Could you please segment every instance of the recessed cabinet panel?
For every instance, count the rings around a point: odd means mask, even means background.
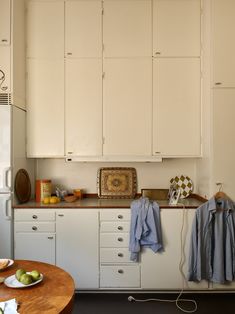
[[[102,59],[76,59],[70,60],[66,59],[66,100],[65,111],[66,151],[66,155],[89,156],[93,156],[102,155]]]
[[[138,58],[128,59],[109,59],[104,61],[104,69],[105,73],[104,82],[104,155],[126,155],[151,156],[151,143],[152,99],[152,62],[151,58]]]
[[[168,0],[153,0],[153,56],[200,56],[200,25],[201,21],[200,16],[201,12],[200,5],[200,0],[174,0],[176,1]]]
[[[212,3],[213,34],[213,87],[235,87],[235,63],[234,59],[235,53],[235,41],[233,40],[234,36],[235,22],[234,16],[235,16],[235,0],[213,0]]]
[[[160,58],[154,60],[153,67],[153,154],[160,154],[163,156],[200,156],[200,121],[201,117],[200,93],[200,58]]]
[[[11,74],[10,67],[10,46],[0,46],[0,93],[9,93],[11,89],[10,86],[10,72]]]
[[[28,91],[27,99],[29,104],[27,108],[27,122],[28,142],[27,151],[28,157],[60,157],[64,156],[64,61],[59,59],[50,60],[44,59],[39,60],[33,59],[28,59],[28,75],[27,79]]]
[[[64,5],[63,1],[29,1],[28,5],[27,22],[27,57],[35,58],[46,57],[64,57]]]
[[[139,1],[128,0],[124,1],[120,0],[118,1],[105,1],[104,4],[103,36],[104,46],[104,53],[105,57],[118,57],[141,56],[151,56],[152,44],[152,33],[151,1],[147,0]]]
[[[0,0],[0,45],[10,45],[10,41],[11,25],[11,18],[10,20],[11,12],[11,0]]]
[[[102,1],[85,1],[67,1],[65,4],[65,31],[66,57],[102,57]]]

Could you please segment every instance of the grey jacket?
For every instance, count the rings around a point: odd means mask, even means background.
[[[233,281],[235,277],[235,223],[235,210],[234,203],[227,199],[216,199],[213,197],[197,209],[194,219],[192,227],[191,242],[189,256],[189,262],[188,281],[200,281],[203,279],[218,283],[223,283],[227,281]]]
[[[146,247],[150,247],[154,252],[160,251],[163,249],[161,229],[160,216],[160,209],[157,203],[151,201],[147,198],[143,197],[137,200],[136,200],[131,203],[131,218],[130,235],[129,248],[131,255],[130,259],[133,261],[138,261],[138,255],[142,246]]]

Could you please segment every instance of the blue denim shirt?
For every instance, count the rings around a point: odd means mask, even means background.
[[[223,283],[227,281],[233,281],[235,277],[235,238],[234,234],[235,228],[235,207],[233,202],[228,199],[219,199],[217,200],[213,197],[197,209],[194,219],[192,227],[191,242],[189,254],[189,264],[188,281],[200,281],[203,279],[218,283]]]
[[[160,214],[160,209],[157,203],[151,201],[147,198],[141,198],[136,200],[131,203],[131,217],[130,234],[129,249],[131,253],[130,259],[133,261],[138,261],[138,253],[140,252],[141,246],[149,247],[155,252],[160,251],[163,249],[161,229]]]

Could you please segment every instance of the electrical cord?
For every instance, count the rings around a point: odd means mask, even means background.
[[[153,301],[160,302],[175,303],[177,308],[183,312],[186,313],[193,313],[197,311],[197,303],[195,300],[191,299],[187,299],[181,298],[182,295],[184,291],[184,287],[186,280],[185,273],[184,275],[183,267],[185,260],[184,249],[185,243],[185,239],[183,239],[183,234],[185,223],[185,213],[186,209],[184,204],[179,204],[183,206],[183,216],[180,234],[181,254],[179,265],[179,270],[182,276],[182,288],[177,298],[172,300],[168,299],[148,298],[150,299],[137,299],[132,296],[128,296],[128,301],[133,302],[131,301],[142,302],[146,302]],[[186,303],[192,303],[194,307],[193,308],[192,310],[187,310],[180,306],[179,302]]]

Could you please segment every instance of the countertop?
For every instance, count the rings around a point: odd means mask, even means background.
[[[70,203],[64,201],[54,204],[49,204],[45,205],[42,203],[35,202],[35,200],[33,200],[23,204],[16,204],[12,207],[17,208],[129,208],[133,199],[102,199],[91,197],[93,198],[83,198],[82,200],[78,200],[74,202]],[[156,200],[161,208],[175,208],[173,207],[181,208],[185,207],[186,208],[195,208],[199,207],[202,203],[207,201],[194,193],[192,196],[185,199],[181,199],[177,205],[169,205],[167,200]]]

